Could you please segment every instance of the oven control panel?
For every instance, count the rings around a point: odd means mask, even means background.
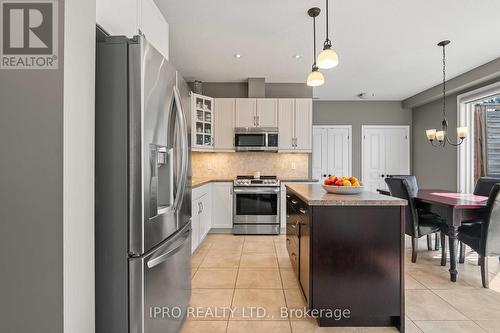
[[[234,180],[234,186],[280,186],[280,181],[276,179],[238,179]]]

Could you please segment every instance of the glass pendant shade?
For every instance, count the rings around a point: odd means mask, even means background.
[[[427,130],[426,131],[426,135],[428,140],[434,140],[436,137],[436,131],[437,133],[436,129],[429,129]]]
[[[314,70],[308,75],[307,80],[307,85],[312,87],[319,86],[323,85],[325,81],[322,73],[316,70]]]
[[[317,59],[316,63],[319,68],[325,69],[329,69],[334,67],[338,65],[339,62],[337,53],[331,49],[329,48],[325,48],[319,55]]]
[[[458,127],[457,130],[457,136],[462,139],[467,137],[468,132],[468,128],[466,127]]]
[[[443,131],[437,131],[436,133],[436,137],[437,141],[442,142],[444,140],[445,136],[445,132]]]

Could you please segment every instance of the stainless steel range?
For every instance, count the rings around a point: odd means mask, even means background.
[[[248,176],[238,176],[233,183],[234,200],[233,211],[233,234],[280,234],[280,181],[274,176],[262,176],[258,179]]]

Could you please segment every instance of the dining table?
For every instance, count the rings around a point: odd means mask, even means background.
[[[462,223],[466,221],[483,218],[486,211],[488,197],[464,193],[459,193],[447,190],[437,189],[419,189],[414,199],[417,207],[426,209],[441,216],[446,222],[448,227],[450,264],[449,272],[451,281],[456,282],[458,274],[457,267],[458,230]]]

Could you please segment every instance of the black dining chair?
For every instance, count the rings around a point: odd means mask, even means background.
[[[439,250],[440,248],[440,238],[438,234],[436,232],[435,237],[434,247],[432,244],[432,240],[431,235],[427,235],[427,246],[429,251],[433,250]],[[415,177],[411,175],[389,175],[391,174],[385,176],[388,178],[393,178],[393,177],[397,178],[408,179],[413,179],[410,177]],[[390,191],[388,191],[380,189],[381,190],[377,190],[380,194],[389,195],[390,195]],[[415,180],[416,191],[418,191],[418,187],[416,181],[416,177]],[[412,180],[409,181],[412,182]]]
[[[487,205],[485,218],[484,218],[482,223],[475,223],[463,225],[458,229],[458,239],[463,243],[470,247],[479,254],[480,258],[482,284],[484,288],[489,288],[488,269],[488,256],[500,256],[500,184],[495,184],[490,192]]]
[[[476,183],[475,188],[473,194],[483,196],[489,196],[491,190],[495,184],[500,183],[500,178],[486,177],[480,177]],[[460,241],[460,250],[459,263],[465,263],[465,255],[466,249],[463,243]],[[462,221],[462,225],[478,223],[482,223],[482,219],[475,219],[471,220]],[[480,263],[478,260],[478,266]]]
[[[418,191],[417,181],[415,176],[394,176],[384,179],[392,196],[407,200],[408,204],[405,215],[405,233],[412,237],[412,257],[411,261],[415,263],[417,259],[418,245],[418,239],[424,236],[440,233],[442,257],[441,261],[441,265],[446,265],[446,255],[445,238],[447,226],[444,220],[436,214],[430,212],[426,212],[417,208],[414,199]]]

